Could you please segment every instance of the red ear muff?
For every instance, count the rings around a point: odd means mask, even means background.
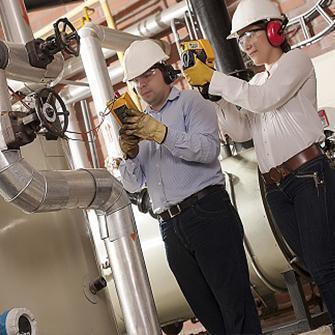
[[[281,46],[285,41],[285,37],[283,33],[283,23],[280,21],[269,21],[267,24],[266,29],[267,35],[269,42],[272,46],[277,47]]]

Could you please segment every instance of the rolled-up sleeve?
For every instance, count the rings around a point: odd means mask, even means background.
[[[211,102],[205,100],[196,92],[190,91],[188,95],[185,96],[184,121],[185,119],[185,131],[181,131],[169,126],[167,136],[163,144],[173,155],[183,160],[204,163],[211,163],[218,157],[220,148],[218,133],[218,126],[215,105]]]

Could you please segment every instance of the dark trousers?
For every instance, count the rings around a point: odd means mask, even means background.
[[[303,261],[319,288],[322,296],[325,302],[333,323],[335,325],[335,170],[329,165],[329,161],[323,156],[311,161],[301,167],[283,181],[279,186],[273,185],[267,185],[266,196],[267,200],[276,223],[290,246],[293,250]]]
[[[229,196],[224,189],[213,192],[200,200],[194,206],[175,217],[167,221],[160,222],[161,232],[165,245],[168,262],[186,299],[197,317],[208,331],[213,335],[236,334],[262,334],[253,297],[250,290],[248,269],[242,241],[243,229],[239,216],[230,201]]]

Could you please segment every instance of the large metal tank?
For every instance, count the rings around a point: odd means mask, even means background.
[[[94,296],[88,292],[88,285],[90,281],[97,278],[99,274],[91,241],[91,236],[83,212],[79,210],[67,211],[67,210],[51,213],[27,215],[0,199],[1,218],[0,225],[0,265],[1,273],[0,304],[0,312],[16,307],[26,307],[33,313],[37,321],[38,334],[49,335],[117,335],[113,311],[109,307],[107,300],[103,291]],[[41,137],[32,144],[22,149],[23,155],[36,169],[63,169],[67,168],[60,143],[47,141]]]

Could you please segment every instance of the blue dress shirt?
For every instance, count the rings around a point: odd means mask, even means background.
[[[139,145],[139,153],[136,158],[122,161],[119,168],[123,185],[128,192],[138,192],[146,183],[152,203],[154,212],[159,213],[180,202],[187,197],[208,186],[218,184],[224,184],[224,179],[218,158],[220,147],[216,112],[214,104],[205,100],[197,91],[189,90],[181,91],[173,87],[165,103],[158,112],[148,107],[144,111],[167,126],[168,130],[165,141],[161,144],[151,141],[141,141]]]

